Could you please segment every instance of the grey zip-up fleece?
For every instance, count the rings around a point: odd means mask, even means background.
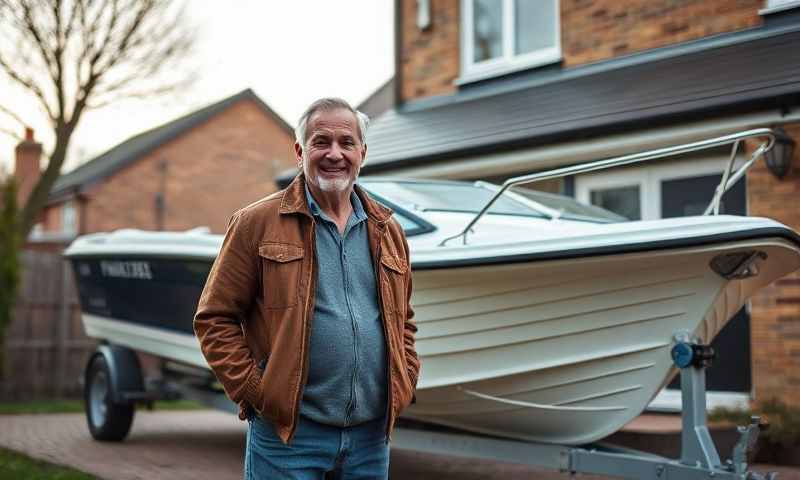
[[[351,194],[353,210],[343,234],[339,233],[337,226],[320,208],[306,187],[306,195],[310,211],[316,220],[315,237],[315,252],[318,269],[310,341],[309,373],[300,408],[300,414],[320,423],[342,427],[354,425],[385,415],[387,400],[387,354],[376,285],[376,278],[368,241],[367,216],[357,195]]]

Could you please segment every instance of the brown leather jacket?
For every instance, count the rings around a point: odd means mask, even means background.
[[[308,370],[310,329],[313,314],[317,263],[314,256],[315,222],[308,209],[302,173],[287,188],[239,210],[232,216],[219,254],[211,270],[201,296],[194,320],[194,329],[205,358],[229,397],[240,406],[239,418],[243,419],[248,405],[275,424],[277,433],[286,444],[293,438]],[[401,227],[391,216],[391,210],[374,201],[356,185],[356,191],[367,215],[369,245],[374,263],[388,355],[388,405],[387,434],[391,432],[398,415],[411,402],[416,386],[420,365],[414,346],[416,327],[410,302],[412,286],[407,243]],[[266,358],[266,367],[263,373],[257,365]]]

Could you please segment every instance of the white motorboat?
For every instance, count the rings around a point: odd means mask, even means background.
[[[717,139],[508,180],[502,187],[481,183],[362,178],[361,186],[390,207],[408,234],[414,282],[413,304],[418,325],[417,348],[423,365],[415,403],[404,414],[409,418],[493,435],[546,443],[583,444],[604,438],[635,418],[676,373],[669,353],[677,334],[689,334],[708,344],[755,291],[800,268],[800,236],[788,227],[770,219],[721,215],[708,215],[631,223],[610,212],[578,203],[567,197],[511,188],[523,182],[642,161],[757,136],[769,138],[736,173],[730,164],[708,211],[714,213],[723,194],[772,143],[769,130],[758,130]],[[180,233],[123,230],[80,237],[64,254],[73,262],[79,288],[85,328],[88,336],[161,357],[169,364],[213,381],[192,330],[193,313],[209,269],[223,238],[198,230]]]

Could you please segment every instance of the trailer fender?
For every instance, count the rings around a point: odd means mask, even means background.
[[[113,403],[120,404],[131,404],[130,394],[141,393],[145,391],[140,362],[135,352],[125,347],[109,344],[100,344],[89,360],[86,367],[85,376],[87,375],[94,359],[98,356],[103,356],[109,369],[112,398]]]

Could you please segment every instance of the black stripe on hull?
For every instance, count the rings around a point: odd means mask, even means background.
[[[212,261],[142,258],[122,255],[102,258],[71,258],[77,282],[82,312],[120,320],[144,326],[160,328],[182,333],[193,334],[192,322],[202,290],[211,267]]]

